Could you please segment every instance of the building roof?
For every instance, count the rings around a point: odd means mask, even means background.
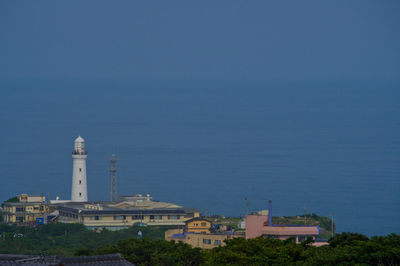
[[[84,142],[84,139],[80,136],[78,136],[75,140],[74,142]]]
[[[45,204],[44,202],[4,202],[3,205],[12,206],[26,206],[30,205]]]
[[[83,265],[87,265],[118,266],[135,265],[128,261],[123,258],[120,254],[115,254],[94,256],[90,256],[72,257],[63,258],[56,256],[48,256],[28,255],[6,254],[0,254],[0,265],[5,266],[25,265],[36,266],[74,265],[78,266]]]
[[[205,221],[211,223],[213,223],[209,220],[204,218],[199,217],[195,217],[195,218],[190,219],[184,222],[186,223],[186,224],[191,222],[194,221]]]
[[[109,214],[117,215],[146,214],[172,214],[183,215],[187,213],[197,212],[197,209],[191,208],[186,208],[175,204],[163,202],[151,201],[134,202],[130,201],[124,201],[119,203],[105,202],[68,202],[60,204],[55,205],[58,210],[62,211],[82,214],[86,215]]]
[[[262,233],[265,235],[280,235],[284,236],[295,235],[318,235],[320,234],[320,230],[319,226],[305,225],[272,225],[270,226],[263,226],[262,229]]]
[[[135,265],[130,262],[126,260],[119,254],[113,254],[109,255],[87,256],[64,258],[60,260],[60,265],[91,265],[112,266],[116,266]]]
[[[45,266],[46,265],[58,265],[56,261],[57,260],[56,256],[49,256],[45,257],[36,255],[28,255],[8,254],[0,254],[0,265],[8,266],[23,265]]]

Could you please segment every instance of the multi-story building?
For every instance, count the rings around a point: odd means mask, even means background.
[[[46,213],[48,213],[48,206],[45,202],[45,197],[43,196],[22,194],[17,196],[17,201],[13,202],[3,202],[3,208],[4,222],[11,224],[26,225],[31,225],[37,223],[37,218],[40,218],[40,223],[44,222],[43,218]]]
[[[203,218],[198,217],[186,221],[184,229],[171,229],[165,232],[165,240],[169,241],[172,240],[176,242],[180,241],[190,245],[194,247],[198,247],[204,249],[211,249],[218,246],[224,246],[226,240],[238,237],[244,237],[244,232],[239,232],[235,233],[231,232],[221,232],[211,233],[210,229],[212,225],[211,221]]]
[[[70,202],[52,205],[59,213],[58,221],[65,223],[81,223],[91,229],[98,229],[105,228],[111,230],[125,229],[133,225],[153,226],[185,226],[185,221],[199,216],[198,210],[193,208],[186,208],[175,204],[163,202],[154,201],[150,200],[129,200],[116,203],[110,202],[99,202],[95,203],[81,202]]]
[[[203,218],[198,217],[186,221],[185,224],[185,230],[186,232],[199,233],[210,233],[211,223],[212,222],[208,220]]]
[[[255,215],[246,215],[246,239],[254,238],[262,236],[270,238],[274,238],[284,240],[292,237],[296,243],[300,243],[310,237],[314,240],[316,240],[316,237],[320,234],[320,230],[319,226],[313,225],[288,225],[272,224],[272,219],[267,215],[253,214]]]
[[[225,246],[227,244],[223,241],[239,237],[244,237],[244,232],[231,233],[227,232],[213,233],[203,233],[185,232],[181,229],[172,229],[165,232],[165,240],[170,241],[172,240],[176,242],[180,241],[187,244],[191,245],[193,247],[198,247],[204,249],[211,249],[215,247],[221,246]]]

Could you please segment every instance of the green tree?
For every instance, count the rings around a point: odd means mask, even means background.
[[[124,257],[124,258],[137,265],[200,265],[202,262],[202,256],[200,248],[193,248],[189,245],[180,242],[178,243],[170,242],[163,240],[152,241],[146,238],[142,240],[133,238],[134,239],[122,240],[115,245],[109,246],[104,248],[100,248],[93,253],[98,254],[106,254],[121,253]]]
[[[357,233],[343,232],[345,233],[338,234],[328,240],[330,246],[333,247],[340,246],[353,245],[353,246],[357,244],[357,241],[367,241],[369,240],[367,236]]]

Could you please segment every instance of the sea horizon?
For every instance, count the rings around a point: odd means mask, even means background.
[[[72,168],[71,153],[74,139],[80,135],[85,139],[88,153],[87,167],[89,201],[109,200],[108,158],[113,152],[119,157],[117,180],[119,195],[126,195],[151,193],[155,200],[171,202],[190,207],[195,207],[207,215],[245,216],[245,198],[249,198],[249,211],[267,209],[268,200],[272,200],[272,216],[300,215],[305,212],[334,218],[338,232],[352,231],[372,236],[400,232],[398,223],[400,202],[400,164],[400,86],[398,81],[239,81],[89,80],[3,79],[0,83],[0,104],[1,134],[3,150],[0,156],[3,186],[0,186],[1,202],[20,193],[38,194],[42,193],[54,200],[57,195],[62,199],[70,199]]]

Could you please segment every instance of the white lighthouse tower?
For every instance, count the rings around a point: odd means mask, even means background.
[[[72,189],[71,198],[71,202],[88,202],[87,189],[86,165],[87,154],[85,150],[84,143],[84,139],[80,136],[75,139],[74,145],[74,149],[72,153],[73,163]]]

